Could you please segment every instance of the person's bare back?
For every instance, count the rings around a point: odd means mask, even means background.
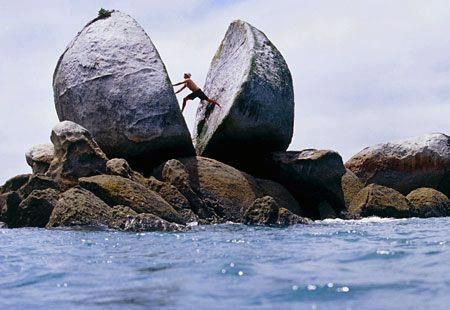
[[[180,89],[175,92],[177,93],[181,92],[184,88],[187,88],[193,92],[187,96],[183,99],[182,111],[183,113],[185,107],[188,100],[192,100],[196,98],[198,98],[201,100],[205,100],[209,103],[221,107],[219,103],[216,101],[207,97],[191,78],[191,74],[189,73],[185,73],[184,76],[184,80],[181,82],[174,84],[173,86],[183,85]]]

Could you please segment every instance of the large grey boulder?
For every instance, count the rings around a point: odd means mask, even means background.
[[[27,151],[25,155],[27,163],[31,167],[34,174],[42,173],[43,175],[47,171],[53,158],[54,154],[54,146],[50,143],[42,144],[36,145],[32,147]]]
[[[131,163],[146,158],[146,164],[161,157],[166,159],[171,157],[190,155],[194,152],[189,132],[181,113],[165,67],[154,45],[145,32],[135,20],[126,14],[114,10],[110,17],[96,18],[87,24],[68,46],[60,58],[56,67],[53,80],[54,97],[57,113],[60,120],[71,120],[83,126],[89,130],[102,149],[110,158],[119,157],[129,159]]]
[[[221,44],[212,61],[206,80],[204,90],[207,95],[220,103],[223,107],[212,106],[202,102],[197,111],[195,131],[195,141],[197,153],[204,156],[221,159],[229,157],[235,158],[263,152],[278,151],[285,151],[292,140],[294,115],[294,95],[291,75],[285,60],[277,49],[261,31],[243,21],[235,21],[229,27]]]
[[[346,167],[352,171],[366,184],[375,183],[396,189],[405,195],[411,191],[418,188],[423,187],[433,188],[440,191],[446,195],[450,195],[450,137],[444,134],[434,133],[403,140],[381,144],[365,148],[346,162]]]
[[[71,121],[64,121],[59,123],[52,129],[51,138],[55,150],[54,157],[46,174],[47,175],[58,180],[72,180],[88,176],[100,174],[106,172],[106,163],[108,159],[93,139],[89,131],[83,127]]]

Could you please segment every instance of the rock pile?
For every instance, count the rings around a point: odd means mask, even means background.
[[[292,79],[286,63],[280,53],[262,32],[245,22],[237,21],[231,24],[212,62],[204,90],[222,104],[222,109],[203,103],[198,110],[195,131],[196,156],[186,125],[182,117],[165,68],[155,47],[142,28],[128,15],[115,11],[89,22],[69,45],[57,64],[53,82],[56,108],[61,121],[51,131],[51,143],[32,147],[25,156],[34,173],[13,177],[0,187],[0,227],[64,227],[83,226],[126,231],[180,231],[188,229],[192,223],[203,224],[237,222],[252,225],[279,225],[308,224],[308,218],[319,219],[334,217],[357,218],[368,216],[393,217],[429,217],[450,215],[450,137],[443,134],[435,134],[366,148],[344,164],[340,155],[330,150],[286,151],[292,137],[294,114]]]

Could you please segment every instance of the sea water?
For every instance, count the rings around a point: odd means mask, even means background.
[[[0,229],[0,309],[68,309],[72,308],[137,309],[141,308],[224,309],[450,309],[450,218],[418,219],[401,220],[370,218],[358,221],[329,220],[283,228],[253,227],[235,224],[208,226],[197,226],[187,233],[130,233],[106,231],[25,229]]]

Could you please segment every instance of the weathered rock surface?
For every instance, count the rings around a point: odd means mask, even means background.
[[[0,187],[0,194],[1,194],[18,190],[21,187],[28,182],[31,176],[31,174],[22,174],[11,178],[6,181],[4,185]]]
[[[206,80],[204,91],[211,98],[217,100],[223,108],[209,105],[204,102],[198,108],[194,135],[197,153],[204,156],[220,159],[230,157],[235,158],[274,151],[285,151],[292,140],[294,115],[294,97],[291,74],[285,61],[281,54],[264,34],[259,30],[244,21],[235,21],[229,27],[221,44],[212,61]]]
[[[242,223],[249,225],[273,225],[278,223],[278,217],[279,207],[276,202],[272,197],[268,196],[264,196],[255,200],[251,206],[246,210],[243,216]]]
[[[308,149],[301,151],[275,152],[264,156],[255,157],[247,161],[243,161],[239,166],[247,172],[257,177],[272,180],[284,186],[295,198],[300,205],[303,211],[302,216],[317,219],[339,216],[341,212],[345,210],[345,203],[341,183],[341,179],[346,171],[340,155],[333,151]]]
[[[354,197],[364,188],[364,185],[359,179],[351,170],[347,169],[346,168],[346,173],[343,175],[341,180],[343,193],[346,206],[349,206]]]
[[[14,227],[45,227],[49,220],[51,214],[58,200],[59,192],[53,189],[49,189],[39,190],[35,190],[30,193],[27,198],[22,201],[19,205],[17,211],[17,220]]]
[[[8,192],[0,195],[0,220],[5,223],[10,227],[16,227],[17,219],[18,207],[21,201],[20,196],[15,192]]]
[[[364,149],[353,157],[346,163],[346,167],[354,172],[365,184],[374,183],[390,187],[395,189],[406,195],[411,191],[417,188],[424,187],[428,187],[436,189],[450,196],[450,137],[444,134],[435,133],[412,138],[404,140],[371,146]]]
[[[142,185],[125,178],[119,176],[105,175],[98,175],[96,176],[88,177],[79,179],[80,186],[92,192],[104,201],[110,206],[121,205],[128,206],[136,212],[139,213],[151,213],[168,221],[183,224],[184,222],[180,214],[159,195]]]
[[[48,143],[49,144],[42,144],[31,147],[25,154],[26,160],[29,166],[31,167],[34,174],[45,174],[49,167],[52,160],[54,156],[54,148],[52,144]]]
[[[106,164],[106,170],[107,174],[113,175],[117,175],[122,177],[127,178],[135,182],[139,183],[143,185],[146,185],[147,181],[147,179],[141,174],[131,169],[131,168],[128,163],[125,159],[114,158],[114,159],[109,160]]]
[[[122,206],[118,206],[110,207],[99,198],[89,191],[76,187],[62,194],[51,216],[46,228],[59,227],[84,226],[101,227],[129,231],[176,230],[180,230],[181,226],[167,222],[156,216],[151,214],[138,214],[128,207]]]
[[[277,225],[281,225],[284,226],[302,224],[309,224],[310,220],[302,217],[293,213],[287,209],[283,208],[279,208]]]
[[[410,204],[404,195],[393,189],[387,187],[374,184],[370,184],[360,191],[352,201],[348,210],[350,217],[366,217],[370,216],[387,217],[402,218],[410,216]]]
[[[38,190],[43,190],[50,189],[59,190],[60,186],[56,181],[49,177],[42,175],[33,175],[31,176],[30,176],[27,182],[18,189],[17,188],[17,192],[21,198],[22,199],[24,199],[28,197],[33,191]]]
[[[424,217],[441,217],[450,215],[450,201],[448,197],[442,193],[434,189],[428,188],[420,188],[414,190],[405,197],[410,201],[411,205],[411,213],[413,216]]]
[[[64,121],[59,123],[52,129],[51,138],[55,150],[54,157],[48,170],[46,175],[58,180],[75,180],[81,177],[90,176],[105,173],[107,158],[106,156],[93,139],[89,131],[83,127],[71,121]]]
[[[253,203],[258,198],[269,195],[258,182],[259,180],[251,176],[232,167],[212,159],[201,157],[190,157],[177,160],[170,160],[163,164],[156,175],[161,174],[162,180],[169,183],[177,188],[188,200],[194,211],[202,218],[214,217],[217,222],[230,221],[240,221],[244,213]],[[282,192],[287,196],[277,195],[274,199],[280,205],[288,206],[292,212],[300,215],[302,211],[298,204],[288,205],[295,199],[285,190]]]
[[[60,120],[70,120],[87,128],[105,153],[110,157],[120,157],[133,161],[145,159],[142,163],[181,156],[188,156],[194,153],[190,135],[181,113],[165,67],[154,45],[145,32],[132,17],[115,10],[109,18],[97,18],[88,23],[69,45],[60,58],[54,73],[53,86],[56,110]]]

